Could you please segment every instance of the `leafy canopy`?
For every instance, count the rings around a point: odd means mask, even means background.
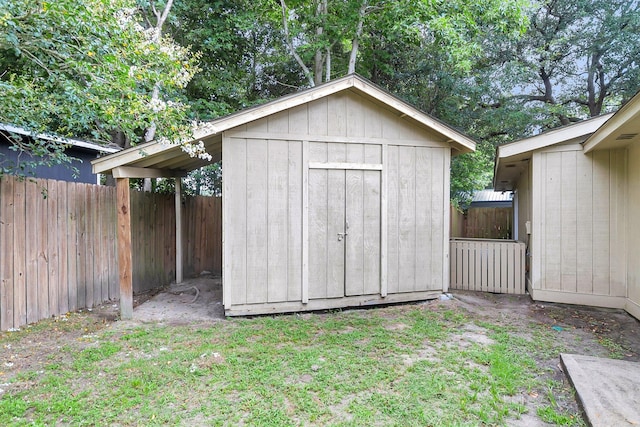
[[[138,21],[139,14],[135,0],[0,0],[0,122],[21,126],[33,132],[49,132],[61,135],[87,138],[103,143],[111,142],[116,134],[123,135],[128,143],[134,144],[139,141],[145,129],[158,122],[156,138],[177,141],[185,140],[191,133],[186,104],[176,101],[177,97],[198,70],[197,55],[173,42],[169,37],[154,38],[153,28],[145,29]],[[157,84],[162,96],[152,100],[151,94]]]

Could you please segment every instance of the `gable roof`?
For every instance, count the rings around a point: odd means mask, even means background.
[[[72,146],[102,153],[116,153],[122,149],[120,147],[116,147],[98,144],[87,141],[62,137],[54,135],[42,133],[35,134],[21,127],[0,123],[0,131],[5,131],[11,133],[28,136],[34,138],[51,141],[63,144],[67,144]]]
[[[624,147],[634,142],[640,141],[640,91],[625,104],[605,123],[592,135],[584,142],[584,152],[587,153],[593,150],[612,149]]]
[[[220,158],[221,150],[222,132],[306,103],[348,90],[353,91],[411,121],[418,126],[427,128],[443,136],[452,147],[461,153],[475,151],[475,142],[469,137],[405,102],[358,75],[353,74],[300,92],[285,96],[265,104],[254,107],[202,124],[195,129],[192,141],[202,141],[208,153],[214,156],[214,161]],[[170,177],[172,172],[189,171],[205,165],[211,162],[202,159],[192,158],[177,145],[153,141],[92,161],[94,173],[109,172],[116,168],[123,167],[152,168],[160,175],[167,172]]]
[[[609,113],[548,131],[535,136],[522,139],[497,147],[496,152],[493,183],[496,191],[504,191],[513,190],[521,173],[526,170],[531,156],[534,151],[558,145],[583,143],[615,114]]]

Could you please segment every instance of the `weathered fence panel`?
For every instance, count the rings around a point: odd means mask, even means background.
[[[496,293],[522,294],[526,293],[525,284],[525,244],[516,241],[473,239],[451,239],[450,244],[450,289],[481,291]]]
[[[452,205],[450,208],[450,236],[457,238],[507,239],[511,238],[513,233],[513,207],[469,207],[464,213],[458,210]]]
[[[115,187],[37,179],[19,179],[5,174],[0,180],[0,330],[6,330],[82,308],[88,308],[119,297],[116,232]],[[174,196],[135,192],[131,193],[133,276],[134,292],[141,292],[168,284],[175,276],[175,215]],[[222,269],[221,198],[199,197],[184,199],[184,226],[186,231],[183,251],[186,274],[197,274],[204,270],[219,273]]]

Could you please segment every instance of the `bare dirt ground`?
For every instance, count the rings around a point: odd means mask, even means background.
[[[117,303],[110,303],[77,313],[73,313],[25,327],[30,333],[14,339],[11,332],[0,333],[0,397],[11,378],[23,371],[36,370],[47,363],[47,355],[57,352],[64,346],[78,346],[89,345],[93,333],[108,328],[128,328],[144,322],[158,322],[168,324],[203,323],[224,321],[224,311],[221,303],[222,283],[219,277],[204,275],[167,288],[160,292],[139,295],[134,298],[134,320],[125,322],[117,321],[119,308]],[[472,341],[479,335],[473,333],[478,321],[514,327],[512,332],[525,336],[532,324],[547,328],[564,352],[592,356],[618,358],[624,360],[640,362],[640,322],[623,311],[548,303],[533,302],[528,296],[504,295],[456,291],[450,300],[428,302],[466,311],[473,320],[465,330],[470,330],[468,339]],[[557,405],[570,413],[577,413],[579,409],[565,376],[560,367],[558,355],[536,361],[546,368],[548,377],[561,382],[566,389]],[[523,404],[530,408],[529,413],[510,425],[529,426],[544,425],[534,416],[538,390],[525,396]],[[464,333],[456,339],[466,339]],[[375,314],[377,309],[372,309],[370,313]],[[383,309],[377,313],[384,315]]]

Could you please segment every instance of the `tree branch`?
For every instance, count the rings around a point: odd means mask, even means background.
[[[309,69],[304,63],[302,59],[296,51],[290,36],[288,24],[287,13],[288,9],[286,5],[285,0],[280,0],[282,11],[283,28],[285,35],[285,39],[291,53],[298,64],[302,69],[309,82],[310,87],[314,87],[315,83],[312,75]]]
[[[348,68],[348,74],[352,74],[355,73],[355,69],[357,57],[359,46],[359,41],[362,33],[365,15],[367,8],[368,4],[368,0],[362,0],[361,6],[359,10],[358,21],[355,34],[353,39]]]

